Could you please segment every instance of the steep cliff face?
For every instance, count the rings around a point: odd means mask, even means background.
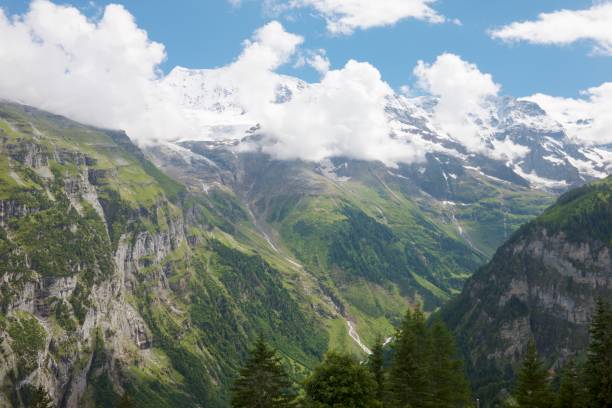
[[[154,168],[124,134],[85,127],[68,120],[22,106],[0,103],[0,406],[27,406],[33,388],[42,385],[59,407],[115,406],[118,396],[128,391],[146,406],[225,406],[229,381],[245,354],[251,339],[260,331],[268,334],[297,375],[320,357],[329,344],[321,316],[334,315],[333,306],[310,301],[302,286],[288,284],[286,265],[273,265],[223,231],[229,222],[220,218],[215,204],[187,193],[183,187]]]
[[[480,394],[488,398],[508,385],[513,376],[513,372],[531,338],[535,339],[538,348],[551,368],[556,368],[568,357],[578,355],[586,350],[589,338],[588,328],[597,297],[612,299],[612,176],[604,180],[566,193],[540,217],[523,227],[497,251],[491,262],[479,270],[467,283],[461,295],[444,309],[443,315],[455,331],[467,358],[469,371]]]

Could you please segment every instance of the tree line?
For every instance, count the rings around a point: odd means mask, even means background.
[[[408,407],[423,408],[469,406],[471,402],[468,384],[450,332],[439,319],[428,325],[423,313],[418,309],[414,311],[408,311],[395,338],[392,353],[388,353],[383,346],[382,338],[377,342],[367,360],[362,363],[349,354],[329,351],[324,360],[300,386],[290,381],[280,360],[275,351],[267,345],[264,338],[260,336],[232,389],[231,406],[237,408],[284,408],[293,407],[316,408],[335,407],[358,408]]]
[[[390,349],[385,349],[381,339],[377,342],[367,360],[362,363],[349,354],[333,351],[328,353],[325,358],[300,385],[290,380],[278,355],[266,342],[264,337],[260,336],[232,388],[231,407],[236,408],[435,408],[478,407],[480,403],[472,397],[469,385],[451,333],[438,318],[428,323],[422,310],[407,311]],[[503,403],[503,407],[530,408],[595,408],[612,407],[612,311],[609,304],[599,300],[591,326],[591,339],[585,362],[581,364],[569,359],[554,378],[539,358],[534,341],[530,343],[519,370],[512,395]]]
[[[264,337],[260,335],[232,388],[231,404],[232,408],[444,408],[479,407],[479,402],[471,396],[469,384],[465,375],[462,361],[458,356],[453,337],[441,320],[435,318],[428,323],[422,310],[407,311],[390,349],[385,349],[381,338],[366,361],[360,362],[353,355],[330,351],[325,358],[300,385],[291,380],[275,350],[267,344]],[[530,342],[517,375],[512,395],[503,403],[502,408],[612,408],[612,309],[609,303],[599,299],[590,328],[591,339],[584,361],[568,360],[555,376],[550,373],[538,355],[534,341]],[[34,389],[26,405],[35,408],[53,408],[53,403],[42,386]],[[117,400],[117,408],[127,408],[139,405],[126,394]]]
[[[590,342],[585,361],[579,362],[570,358],[559,371],[557,376],[558,388],[556,392],[551,388],[552,377],[538,355],[534,341],[530,343],[518,375],[514,398],[507,405],[511,407],[552,408],[595,408],[612,407],[612,309],[610,304],[600,299],[597,304],[590,329]]]

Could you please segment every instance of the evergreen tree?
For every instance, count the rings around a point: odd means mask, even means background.
[[[307,405],[318,408],[331,407],[354,408],[373,408],[382,406],[380,402],[376,400],[376,383],[368,368],[360,364],[352,357],[348,355],[331,352],[327,354],[324,361],[305,382],[306,400]]]
[[[431,339],[433,351],[431,365],[431,374],[433,397],[433,405],[438,408],[449,408],[465,406],[470,403],[470,392],[467,380],[464,373],[462,361],[457,358],[457,352],[452,335],[440,319],[436,319],[431,328]]]
[[[549,387],[548,381],[549,375],[539,358],[534,341],[531,341],[523,361],[518,377],[517,385],[515,393],[515,397],[520,408],[550,408],[552,405],[552,394]]]
[[[423,314],[418,308],[415,312],[408,311],[396,336],[395,351],[390,373],[390,401],[392,405],[397,407],[428,408],[433,406],[431,382],[431,345],[430,338]]]
[[[292,385],[275,351],[267,346],[263,336],[260,336],[257,341],[245,366],[242,370],[232,389],[231,406],[235,408],[279,408],[290,407],[295,396]]]
[[[584,386],[581,380],[579,371],[573,360],[569,360],[561,370],[559,391],[556,399],[555,408],[586,408],[586,398]]]
[[[372,349],[372,353],[369,357],[368,362],[368,366],[371,372],[376,383],[376,397],[381,403],[384,399],[385,386],[384,369],[384,356],[383,343],[382,338],[379,337],[376,342]]]
[[[586,382],[588,387],[590,399],[590,407],[596,408],[605,407],[612,407],[612,311],[609,304],[601,299],[599,299],[597,304],[590,331],[591,336],[588,353],[588,358],[586,368]]]
[[[40,386],[34,389],[30,403],[30,408],[53,408],[54,406],[53,402],[46,391],[42,386]]]

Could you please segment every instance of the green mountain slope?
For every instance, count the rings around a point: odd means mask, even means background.
[[[363,355],[378,335],[391,336],[409,304],[421,303],[431,312],[459,291],[474,269],[488,258],[495,244],[550,202],[550,195],[459,169],[450,157],[446,162],[431,159],[424,168],[403,166],[392,171],[381,164],[337,159],[327,165],[275,160],[259,153],[237,153],[221,145],[194,144],[152,147],[143,153],[121,132],[91,128],[35,109],[8,103],[0,105],[0,405],[17,406],[27,402],[33,386],[44,385],[58,406],[114,406],[119,395],[127,391],[145,406],[227,406],[229,385],[257,334],[263,332],[282,356],[293,378],[301,379],[330,348]]]
[[[571,191],[561,196],[558,201],[538,218],[522,227],[497,252],[492,261],[478,271],[467,283],[461,295],[444,309],[443,316],[454,330],[465,353],[473,383],[481,397],[491,402],[500,390],[508,387],[514,375],[514,371],[530,340],[534,338],[541,355],[546,356],[548,367],[556,368],[566,359],[584,352],[588,343],[588,328],[597,297],[612,299],[612,176],[608,178]]]
[[[232,202],[227,207],[245,209],[250,222],[241,224],[236,230],[247,228],[267,241],[268,256],[288,259],[314,278],[334,301],[343,316],[353,322],[362,338],[370,345],[378,335],[391,336],[408,305],[420,303],[429,311],[434,310],[461,290],[464,282],[492,253],[493,249],[524,222],[531,219],[552,201],[550,195],[464,169],[453,157],[444,162],[437,159],[391,170],[380,163],[358,161],[339,158],[321,163],[309,163],[298,161],[278,161],[258,152],[236,153],[225,143],[187,142],[150,147],[146,152],[163,170],[181,180],[190,191],[212,197],[222,194]]]
[[[256,334],[263,331],[281,352],[295,377],[313,366],[328,347],[329,337],[324,317],[327,305],[319,306],[296,280],[300,279],[282,263],[270,263],[252,248],[244,246],[225,231],[232,219],[246,219],[243,210],[227,207],[227,200],[221,195],[211,200],[189,194],[183,186],[157,170],[122,133],[88,128],[62,118],[17,105],[1,104],[0,113],[0,342],[3,351],[0,355],[0,406],[18,406],[27,399],[33,385],[43,384],[59,406],[93,406],[114,407],[118,395],[127,391],[144,406],[226,406],[228,386]]]

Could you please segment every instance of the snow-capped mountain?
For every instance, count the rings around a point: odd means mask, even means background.
[[[534,102],[507,97],[491,97],[484,102],[478,112],[469,113],[463,120],[475,129],[476,139],[467,140],[446,131],[436,118],[437,99],[433,97],[411,97],[395,94],[387,98],[386,113],[393,137],[419,147],[433,157],[448,157],[461,162],[464,168],[512,182],[520,181],[535,188],[560,191],[596,178],[603,178],[612,171],[612,151],[609,146],[583,146],[572,141],[567,135],[563,125],[554,120]],[[223,141],[239,147],[246,139],[252,147],[252,135],[266,132],[260,128],[257,114],[246,109],[244,101],[249,97],[249,89],[242,89],[223,69],[209,70],[195,70],[176,68],[164,80],[165,91],[183,107],[189,119],[198,123],[199,134],[189,136],[181,140]],[[296,78],[275,74],[270,85],[274,90],[270,103],[283,104],[312,85]]]

